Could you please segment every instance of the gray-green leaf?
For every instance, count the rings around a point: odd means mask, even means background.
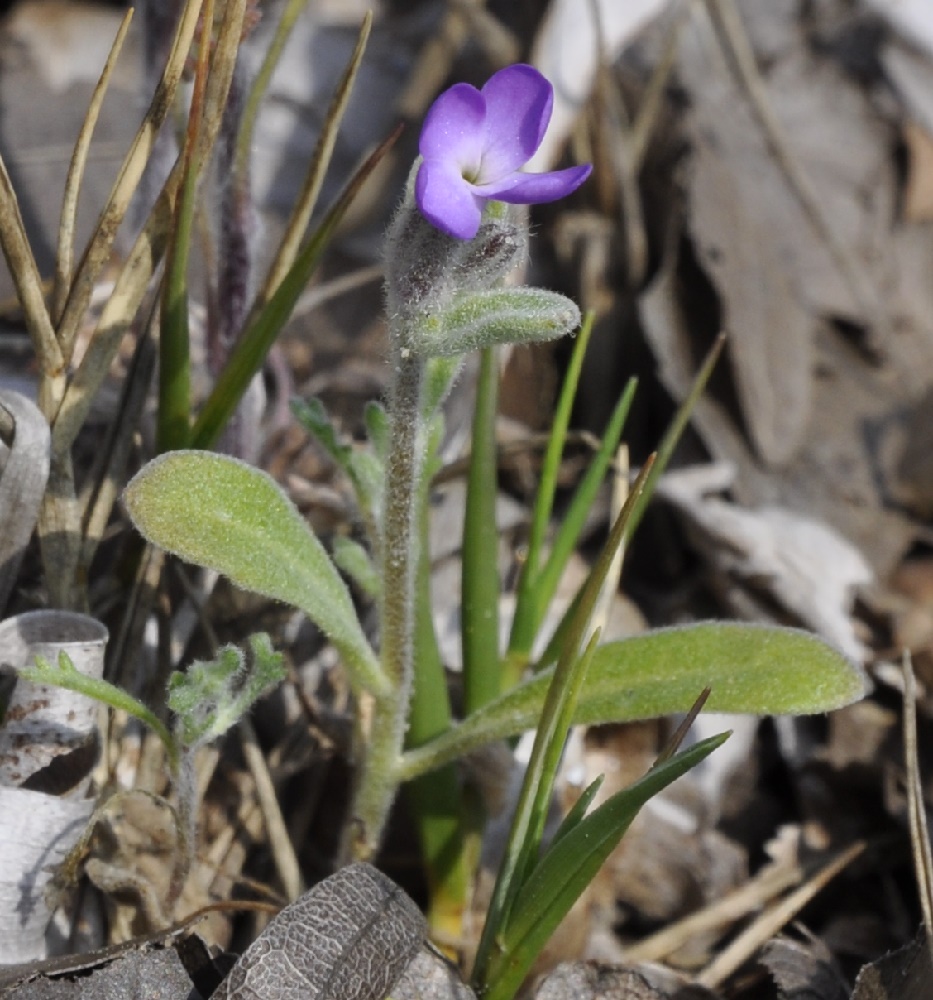
[[[559,293],[536,288],[522,287],[490,290],[460,295],[441,315],[434,315],[412,331],[411,348],[426,357],[458,355],[500,344],[520,344],[551,340],[571,332],[580,324],[580,312],[575,303]]]
[[[176,716],[176,734],[184,747],[190,749],[219,737],[244,716],[260,697],[284,678],[286,673],[281,654],[274,652],[268,634],[261,633],[250,636],[248,653],[233,644],[221,647],[213,661],[193,661],[185,671],[176,671],[168,679],[168,705]]]
[[[207,452],[179,450],[162,455],[145,466],[127,486],[123,500],[134,525],[148,541],[192,563],[216,570],[243,588],[300,608],[326,633],[342,655],[354,687],[385,696],[390,688],[380,665],[360,626],[349,592],[319,540],[275,481],[263,472],[232,458]]]
[[[699,693],[708,686],[712,690],[705,710],[763,715],[824,713],[859,700],[866,692],[867,682],[863,671],[822,639],[802,630],[732,622],[711,622],[653,631],[601,646],[596,652],[577,705],[574,722],[590,724],[653,718],[689,710]],[[520,684],[432,742],[405,754],[401,770],[406,779],[438,766],[494,740],[510,737],[537,725],[553,670],[547,670]]]

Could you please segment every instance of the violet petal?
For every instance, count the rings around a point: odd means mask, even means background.
[[[477,179],[478,183],[491,183],[504,178],[527,162],[540,145],[551,117],[553,102],[553,89],[549,81],[530,65],[516,64],[499,71],[488,80],[481,92],[486,103],[485,134],[481,174]]]
[[[483,149],[482,145],[487,102],[480,91],[468,84],[462,83],[453,86],[439,96],[427,113],[419,140],[419,151],[426,160],[445,161],[457,164],[460,173],[474,178],[480,169]]]
[[[415,184],[415,196],[418,207],[427,220],[437,228],[449,235],[461,239],[471,239],[477,232],[480,224],[484,199],[476,195],[472,186],[463,179],[456,164],[442,160],[426,160],[420,165]]]
[[[586,164],[557,171],[542,173],[515,174],[498,184],[478,185],[474,187],[475,193],[483,198],[494,199],[513,204],[535,204],[553,201],[565,197],[574,191],[585,181],[592,171],[592,165]]]

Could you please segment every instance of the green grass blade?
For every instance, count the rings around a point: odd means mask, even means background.
[[[517,665],[510,670],[511,676],[520,676],[528,661],[539,623],[536,619],[534,596],[534,586],[553,506],[560,463],[586,349],[591,335],[594,318],[593,313],[588,313],[577,336],[553,419],[552,428],[542,466],[541,479],[535,499],[526,557],[517,586],[516,605],[509,642],[508,659]]]
[[[510,829],[508,841],[477,953],[474,974],[483,980],[492,957],[493,944],[508,920],[511,908],[537,858],[559,761],[586,676],[596,650],[598,634],[590,637],[583,655],[578,652],[588,629],[591,616],[621,540],[625,526],[647,475],[650,464],[643,471],[622,509],[598,558],[585,583],[555,670],[548,686],[537,726],[535,741]]]
[[[508,926],[497,941],[497,949],[486,980],[474,980],[473,987],[487,1000],[512,1000],[539,953],[573,904],[592,880],[646,802],[700,762],[725,741],[729,734],[725,733],[701,742],[651,770],[635,784],[617,793],[568,832],[547,851],[517,898]]]
[[[689,394],[679,408],[663,438],[641,497],[626,528],[623,542],[628,543],[639,523],[651,498],[657,480],[667,466],[693,410],[711,375],[725,342],[724,336],[720,336],[707,355],[691,387]],[[555,662],[575,606],[575,597],[535,667],[536,671],[543,669]]]
[[[557,771],[579,694],[598,642],[598,632],[591,637],[584,654],[577,656],[577,643],[569,643],[550,684],[508,838],[477,952],[473,973],[475,982],[484,983],[493,957],[495,943],[509,923],[510,915],[530,873],[536,865]]]
[[[601,774],[590,783],[570,809],[562,821],[552,839],[550,847],[554,846],[564,836],[575,828],[584,817],[604,781],[605,775]]]
[[[546,562],[535,582],[533,600],[536,607],[538,629],[559,585],[561,577],[571,556],[575,550],[588,515],[620,441],[625,422],[632,404],[638,381],[631,379],[615,409],[599,448],[575,493],[569,509],[562,519]]]
[[[442,938],[459,938],[471,880],[471,873],[466,852],[465,804],[456,764],[450,763],[438,770],[425,774],[408,784],[405,793],[414,824],[417,828],[429,891],[429,902],[426,915],[431,932]],[[427,543],[428,504],[424,501],[421,505],[421,544],[416,588],[415,653],[415,676],[405,746],[419,746],[449,729],[452,719],[446,676],[437,643],[431,611],[430,562]],[[427,476],[423,488],[429,489]]]
[[[500,584],[498,565],[498,532],[496,519],[497,483],[497,458],[495,432],[498,398],[499,364],[495,347],[482,351],[474,415],[462,547],[462,604],[461,631],[465,714],[469,715],[500,694],[499,631]]]
[[[648,478],[644,492],[633,513],[625,534],[625,543],[630,540],[638,526],[651,499],[656,482],[666,469],[692,413],[710,378],[725,344],[725,335],[720,335],[706,356],[688,394],[678,409],[657,450],[656,460]]]

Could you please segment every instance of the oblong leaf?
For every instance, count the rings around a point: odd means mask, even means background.
[[[323,630],[342,654],[354,685],[385,696],[389,686],[377,659],[363,633],[346,586],[318,539],[276,482],[268,474],[229,457],[206,452],[181,450],[164,454],[146,465],[129,483],[124,493],[124,504],[136,528],[150,542],[188,561],[220,572],[242,588],[300,608]]]
[[[457,355],[501,344],[521,344],[552,340],[569,333],[581,323],[580,311],[574,302],[559,293],[538,288],[520,287],[489,290],[460,294],[441,316],[432,316],[430,320],[412,331],[412,349],[426,357],[439,357]]]
[[[768,715],[816,714],[839,708],[865,696],[867,682],[863,671],[822,639],[802,630],[747,623],[709,622],[657,630],[602,646],[597,650],[578,703],[574,722],[590,724],[653,718],[689,710],[702,689],[712,688],[706,711]],[[405,778],[444,763],[491,741],[512,736],[537,725],[553,667],[516,686],[431,743],[405,754],[401,771]]]

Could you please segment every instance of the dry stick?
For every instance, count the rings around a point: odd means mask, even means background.
[[[733,0],[706,0],[706,5],[720,38],[740,87],[744,89],[765,136],[767,144],[816,233],[825,243],[856,302],[876,331],[885,331],[887,324],[877,296],[868,292],[874,287],[871,279],[845,244],[834,232],[817,193],[788,146],[782,127],[770,106],[752,47]]]
[[[265,759],[258,744],[254,727],[248,718],[242,718],[238,726],[243,753],[253,778],[259,803],[262,810],[268,839],[277,871],[289,902],[297,899],[304,890],[300,867],[277,797],[275,788]]]
[[[163,257],[174,215],[174,203],[181,172],[176,170],[167,182],[126,260],[100,316],[83,358],[67,387],[55,418],[52,436],[52,454],[62,454],[70,448],[84,423],[99,389],[106,378],[123,338],[132,328],[150,282]]]
[[[903,731],[910,832],[913,856],[924,927],[928,947],[933,956],[933,862],[919,762],[917,740],[916,697],[916,683],[909,651],[905,650],[902,659],[904,712]]]
[[[702,933],[723,930],[736,921],[757,910],[799,882],[802,874],[798,866],[779,866],[771,865],[761,871],[758,875],[724,897],[681,919],[633,945],[624,949],[625,961],[632,964],[662,960]]]
[[[696,980],[698,984],[714,990],[784,926],[838,874],[853,861],[862,854],[866,846],[863,841],[858,841],[842,852],[805,884],[760,916],[706,967]]]

